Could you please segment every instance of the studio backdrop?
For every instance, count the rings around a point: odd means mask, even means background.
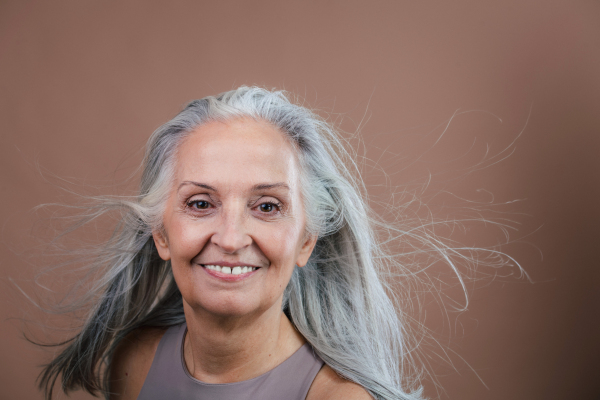
[[[592,400],[600,396],[599,296],[600,272],[597,259],[600,209],[600,3],[560,0],[450,1],[171,1],[5,0],[0,3],[0,253],[0,399],[42,399],[34,384],[41,364],[49,361],[55,350],[38,348],[25,340],[23,335],[59,338],[62,332],[48,326],[67,327],[71,322],[42,314],[33,304],[49,293],[56,299],[66,294],[73,277],[59,274],[46,290],[35,284],[36,275],[59,260],[44,256],[43,240],[52,236],[51,212],[32,209],[42,203],[78,204],[78,194],[133,194],[144,144],[152,131],[176,114],[187,101],[246,85],[285,89],[335,125],[355,148],[373,210],[389,217],[392,203],[402,218],[403,202],[415,201],[403,211],[412,215],[430,211],[442,220],[477,215],[506,223],[507,238],[498,226],[465,223],[456,232],[441,229],[439,234],[469,246],[498,246],[524,268],[527,276],[515,269],[469,271],[467,309],[459,287],[448,271],[431,270],[444,283],[439,296],[424,296],[419,312],[432,338],[422,350],[427,368],[436,377],[424,379],[426,397],[443,399]],[[70,398],[90,399],[86,393],[73,393]],[[90,231],[80,240],[94,242]]]

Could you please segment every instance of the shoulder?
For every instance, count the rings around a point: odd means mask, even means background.
[[[111,400],[135,400],[140,392],[146,377],[150,369],[158,345],[166,329],[160,328],[152,328],[144,327],[136,330],[127,335],[118,345],[114,353],[110,366],[110,382]]]
[[[321,400],[325,399],[330,400],[373,400],[372,396],[361,386],[353,382],[347,380],[341,377],[331,368],[325,364],[318,373],[313,382],[306,398],[308,400]]]

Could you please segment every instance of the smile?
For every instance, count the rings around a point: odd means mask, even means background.
[[[205,269],[222,273],[224,274],[237,275],[245,274],[257,270],[257,267],[247,266],[234,266],[234,267],[215,265],[202,265]]]

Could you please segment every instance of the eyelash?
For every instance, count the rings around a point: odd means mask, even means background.
[[[205,200],[193,200],[187,203],[187,207],[192,208],[196,210],[205,210],[209,207],[205,208],[194,207],[194,204],[201,203],[205,203],[210,206],[211,205],[210,202],[209,202]]]
[[[277,209],[276,211],[277,213],[281,212],[282,205],[279,203],[271,201],[265,201],[267,202],[263,202],[257,205],[256,208],[260,209],[261,206],[265,205],[269,205]],[[262,213],[268,214],[272,214],[272,212],[264,212]]]

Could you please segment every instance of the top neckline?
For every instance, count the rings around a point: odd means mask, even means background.
[[[192,376],[186,365],[184,355],[184,343],[186,335],[188,331],[187,327],[187,323],[183,322],[183,328],[179,328],[182,332],[179,342],[180,351],[179,351],[181,366],[187,378],[197,384],[204,386],[218,387],[251,384],[255,383],[255,382],[267,379],[273,372],[281,368],[285,368],[286,365],[292,363],[296,357],[297,357],[301,354],[303,349],[308,347],[310,352],[314,352],[307,341],[291,355],[286,359],[268,371],[258,376],[243,381],[223,383],[206,383]]]

